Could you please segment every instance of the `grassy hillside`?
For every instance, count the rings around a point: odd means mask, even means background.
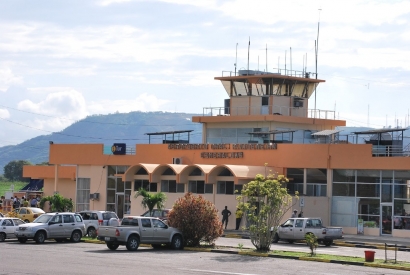
[[[27,186],[27,182],[12,182],[6,181],[8,182],[0,182],[0,196],[4,196],[6,191],[11,191],[11,185],[14,185],[14,191],[17,191],[24,187],[26,184]]]
[[[193,130],[190,135],[190,143],[201,143],[202,133],[202,124],[198,123],[192,123],[191,117],[198,114],[175,113],[155,112],[130,112],[105,115],[93,115],[74,123],[63,130],[49,135],[45,135],[36,137],[14,146],[8,146],[0,147],[0,174],[3,174],[3,167],[12,160],[27,160],[34,164],[38,164],[42,162],[48,161],[49,153],[49,142],[70,144],[89,143],[111,145],[114,143],[125,143],[129,146],[149,142],[147,133],[183,130]],[[162,143],[162,136],[151,136],[151,143]],[[187,136],[181,136],[181,139],[187,139]]]

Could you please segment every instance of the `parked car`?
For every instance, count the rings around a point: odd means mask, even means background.
[[[24,224],[24,221],[18,218],[9,218],[3,217],[1,218],[0,219],[0,242],[4,242],[6,240],[4,239],[16,238],[15,234],[15,230],[19,227],[17,226]]]
[[[158,248],[164,244],[173,248],[174,249],[183,249],[183,237],[181,232],[176,228],[170,227],[158,218],[137,216],[130,216],[123,219],[120,226],[100,226],[98,233],[98,239],[105,242],[107,246],[110,250],[116,250],[121,245],[125,245],[128,250],[133,251],[137,250],[140,244],[151,244],[153,248]]]
[[[172,209],[153,209],[151,214],[150,211],[148,211],[144,212],[141,216],[148,217],[156,217],[162,220],[167,220],[168,214],[171,210]]]
[[[111,226],[115,225],[119,225],[120,222],[118,217],[116,213],[111,211],[85,210],[87,211],[82,211],[78,213],[83,217],[84,223],[86,227],[86,234],[89,236],[95,236],[96,232],[98,229],[100,225]]]
[[[275,234],[273,238],[273,242],[276,243],[280,240],[284,240],[292,243],[296,240],[304,240],[306,235],[311,234],[316,235],[318,242],[322,242],[324,245],[329,246],[333,244],[333,240],[343,238],[343,229],[340,227],[324,227],[320,218],[291,218],[277,228]],[[273,232],[273,228],[270,230]]]
[[[41,244],[47,239],[54,239],[58,242],[61,242],[68,238],[73,242],[79,242],[86,232],[85,229],[85,225],[82,218],[79,214],[67,212],[61,213],[46,213],[37,218],[31,223],[22,224],[16,229],[15,234],[20,243],[25,243],[29,239],[33,239],[36,243]]]
[[[41,208],[31,207],[21,207],[15,210],[17,217],[28,223],[33,221],[41,215],[45,213]]]

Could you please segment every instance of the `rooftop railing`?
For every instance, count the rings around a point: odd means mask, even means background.
[[[312,118],[323,119],[328,119],[335,120],[335,111],[327,110],[311,109],[307,110],[302,108],[296,107],[283,106],[269,105],[264,106],[239,106],[231,108],[229,107],[203,107],[203,116],[227,116],[250,115],[278,115],[291,116]]]
[[[233,71],[222,71],[222,77],[230,77],[235,76],[258,75],[275,74],[287,76],[297,77],[310,78],[315,78],[317,73],[302,71],[285,69],[273,68],[272,71],[268,72],[256,70],[251,70],[241,69],[235,72]]]
[[[124,154],[129,155],[134,155],[136,154],[135,150],[135,146],[126,146],[126,153]],[[104,145],[103,150],[103,154],[106,155],[113,155],[113,152],[111,150],[112,146],[108,146]]]

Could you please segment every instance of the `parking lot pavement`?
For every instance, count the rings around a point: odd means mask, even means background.
[[[352,246],[364,248],[373,248],[384,249],[385,245],[390,249],[394,249],[396,244],[399,251],[406,251],[410,252],[410,239],[406,238],[402,238],[389,236],[378,236],[356,235],[344,235],[343,239],[337,240],[333,243],[340,246]],[[249,239],[249,232],[242,230],[225,230],[223,236],[229,238],[238,238]]]

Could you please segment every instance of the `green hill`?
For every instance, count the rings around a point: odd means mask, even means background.
[[[111,145],[114,143],[124,143],[131,145],[148,143],[149,141],[147,133],[183,130],[193,130],[190,135],[190,143],[201,143],[202,131],[202,125],[191,121],[191,117],[199,114],[155,112],[131,112],[129,113],[120,113],[105,115],[94,115],[78,121],[61,131],[48,135],[44,135],[36,137],[14,146],[8,146],[0,147],[0,174],[3,174],[3,169],[6,164],[14,160],[27,160],[34,164],[48,161],[49,151],[49,142],[73,144],[95,143],[107,145]],[[152,136],[150,143],[162,143],[162,136]]]

